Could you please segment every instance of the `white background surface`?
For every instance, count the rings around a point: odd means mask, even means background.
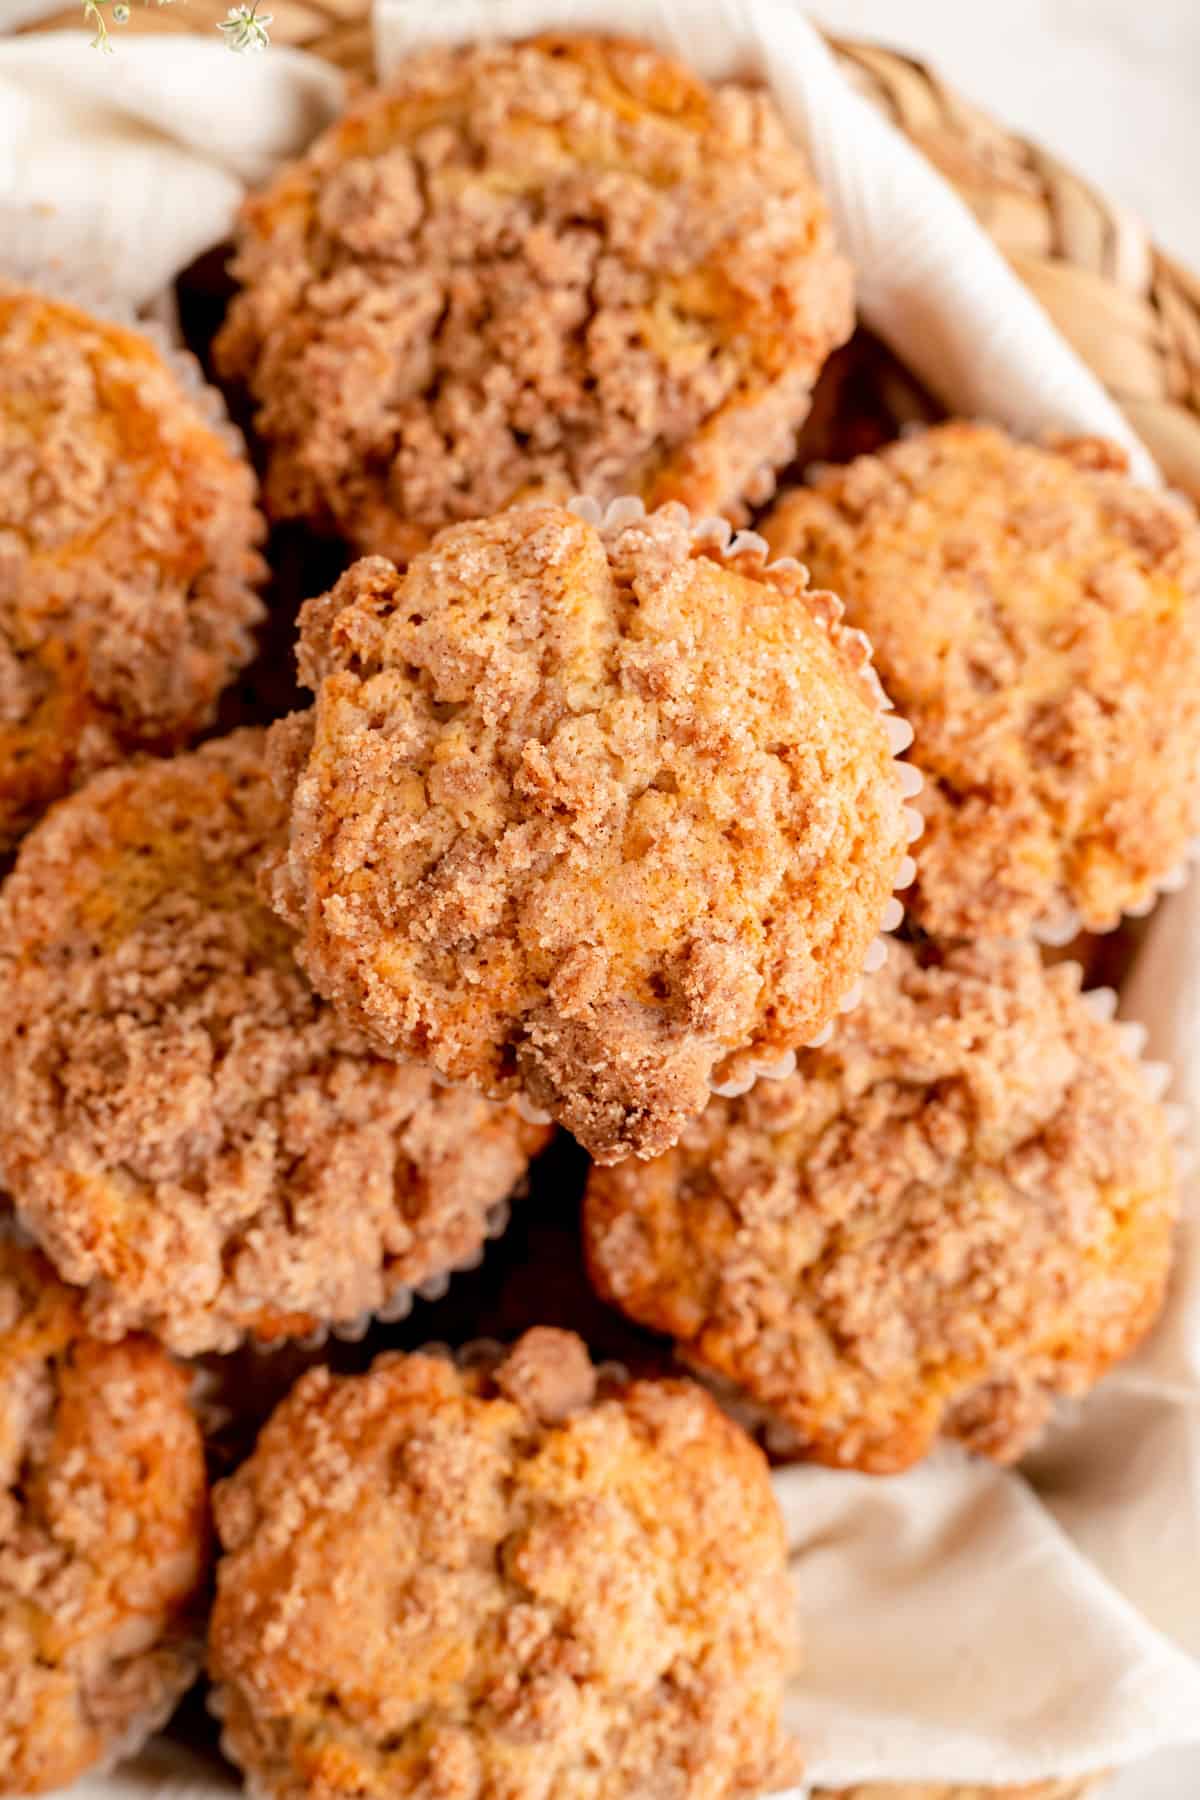
[[[970,0],[815,0],[812,11],[830,28],[926,56],[946,79],[1004,121],[1037,139],[1146,221],[1161,244],[1200,270],[1200,0],[1009,0],[989,7]],[[1105,1800],[1200,1800],[1200,1751],[1157,1758],[1143,1769],[1129,1772],[1105,1792]]]

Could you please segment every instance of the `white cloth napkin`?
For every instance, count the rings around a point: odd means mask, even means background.
[[[236,56],[218,40],[121,36],[111,56],[94,51],[82,22],[79,30],[14,37],[0,43],[0,270],[19,277],[59,271],[89,290],[142,308],[195,257],[225,237],[246,186],[263,180],[281,160],[298,152],[341,107],[344,82],[328,64],[281,48],[266,56]]]
[[[1127,1763],[1157,1748],[1200,1737],[1200,1512],[1200,1224],[1186,1225],[1168,1313],[1144,1352],[1054,1431],[1022,1475],[1000,1472],[947,1450],[904,1477],[883,1480],[804,1468],[780,1472],[775,1483],[788,1523],[806,1662],[789,1695],[789,1720],[807,1745],[813,1778],[832,1786],[867,1779],[1015,1782]],[[1103,433],[1127,443],[1144,480],[1154,469],[1097,382],[1063,342],[945,183],[846,84],[791,0],[438,0],[378,0],[376,44],[384,71],[419,43],[577,26],[657,40],[715,77],[742,73],[769,80],[790,123],[808,144],[856,271],[867,320],[955,411],[994,417],[1027,434],[1054,427]],[[91,54],[82,35],[0,41],[0,267],[47,257],[143,306],[196,253],[226,234],[241,190],[299,147],[339,104],[340,81],[312,59],[280,51],[242,62],[205,40],[120,38],[113,58]],[[1152,1054],[1169,1058],[1200,1150],[1200,897],[1194,885],[1163,908],[1126,994],[1124,1010],[1151,1025]],[[167,1748],[141,1760],[138,1789],[194,1796],[220,1790],[201,1764]],[[130,1784],[120,1775],[84,1784],[87,1800],[115,1800]]]

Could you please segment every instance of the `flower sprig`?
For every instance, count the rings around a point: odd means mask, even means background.
[[[239,53],[258,53],[268,46],[272,15],[261,10],[260,0],[243,0],[230,7],[225,20],[218,22],[217,27],[229,49]],[[108,22],[118,27],[127,24],[131,13],[130,0],[82,0],[84,20],[93,31],[92,48],[107,52],[113,49]],[[169,5],[172,0],[144,0],[145,4]]]
[[[93,29],[92,48],[111,53],[112,45],[103,9],[106,0],[83,0],[84,21]],[[112,22],[118,26],[126,24],[130,15],[130,8],[126,0],[113,0],[111,11]]]
[[[239,53],[258,53],[269,46],[269,28],[272,23],[272,14],[259,11],[259,0],[249,0],[244,4],[230,6],[226,19],[218,24],[218,30],[223,34],[228,48]]]

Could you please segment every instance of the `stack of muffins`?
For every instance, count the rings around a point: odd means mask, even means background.
[[[1005,1462],[1147,1334],[1166,1291],[1177,1189],[1162,1074],[1053,944],[1110,930],[1178,880],[1196,824],[1200,740],[1200,529],[1182,502],[1134,486],[1106,443],[1019,444],[994,427],[952,421],[784,486],[821,368],[852,328],[851,279],[806,164],[762,92],[703,83],[643,46],[558,37],[415,57],[245,207],[214,368],[250,421],[272,525],[326,540],[343,572],[322,594],[305,576],[295,655],[306,703],[195,745],[252,656],[268,571],[251,467],[201,391],[140,333],[43,294],[0,287],[0,832],[15,857],[0,894],[0,1171],[11,1227],[0,1249],[0,1793],[45,1791],[139,1745],[206,1665],[226,1753],[271,1800],[748,1800],[801,1779],[779,1712],[795,1656],[784,1537],[763,1451],[887,1475],[948,1439]],[[504,1226],[535,1159],[532,1233]]]

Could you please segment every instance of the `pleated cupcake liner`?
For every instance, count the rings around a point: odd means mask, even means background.
[[[415,1282],[396,1285],[379,1304],[343,1317],[326,1320],[306,1332],[265,1337],[257,1335],[252,1324],[243,1325],[238,1335],[219,1348],[185,1354],[167,1351],[193,1372],[193,1410],[205,1411],[215,1382],[199,1362],[202,1357],[224,1358],[248,1349],[267,1358],[287,1349],[321,1350],[331,1337],[341,1342],[358,1343],[375,1323],[397,1323],[409,1317],[417,1300],[433,1302],[444,1297],[456,1275],[471,1272],[482,1264],[489,1243],[501,1238],[508,1226],[512,1204],[528,1191],[527,1175],[507,1195],[487,1208],[478,1241],[451,1262]],[[0,1215],[0,1235],[38,1251],[56,1268],[53,1256],[16,1208]],[[129,1325],[129,1334],[141,1331],[156,1337],[152,1326]],[[214,1402],[207,1415],[216,1429],[218,1408]],[[303,1316],[305,1307],[289,1302],[287,1309]],[[84,1296],[89,1289],[67,1282]]]
[[[1194,867],[1200,863],[1200,837],[1189,842],[1184,859],[1155,882],[1143,898],[1123,909],[1122,918],[1138,920],[1149,916],[1162,898],[1182,890],[1188,883]],[[1051,915],[1034,923],[1030,932],[1036,942],[1047,948],[1063,948],[1089,929],[1078,912],[1066,898],[1062,897]]]
[[[360,1343],[374,1324],[396,1324],[408,1318],[417,1301],[435,1302],[445,1297],[455,1276],[473,1271],[483,1263],[488,1244],[502,1237],[510,1221],[512,1204],[528,1191],[527,1176],[508,1195],[488,1208],[483,1223],[483,1233],[478,1242],[446,1266],[413,1283],[401,1284],[391,1290],[379,1305],[359,1311],[350,1316],[324,1321],[303,1335],[265,1339],[256,1337],[249,1327],[237,1348],[245,1348],[267,1357],[288,1348],[319,1352],[331,1338],[343,1343]]]
[[[1160,1108],[1172,1141],[1177,1176],[1182,1182],[1195,1171],[1195,1157],[1188,1141],[1190,1118],[1187,1106],[1166,1099],[1173,1080],[1173,1071],[1168,1062],[1143,1056],[1148,1040],[1148,1030],[1140,1021],[1118,1018],[1119,996],[1110,986],[1084,990],[1079,997],[1093,1019],[1112,1024],[1123,1052],[1137,1067],[1148,1100]]]
[[[0,247],[0,282],[74,308],[100,323],[119,327],[144,340],[161,358],[204,423],[240,461],[250,466],[245,437],[230,417],[223,395],[207,380],[198,359],[184,346],[170,317],[139,315],[129,303],[90,279],[84,272],[23,262],[15,266],[6,262],[4,250]]]

